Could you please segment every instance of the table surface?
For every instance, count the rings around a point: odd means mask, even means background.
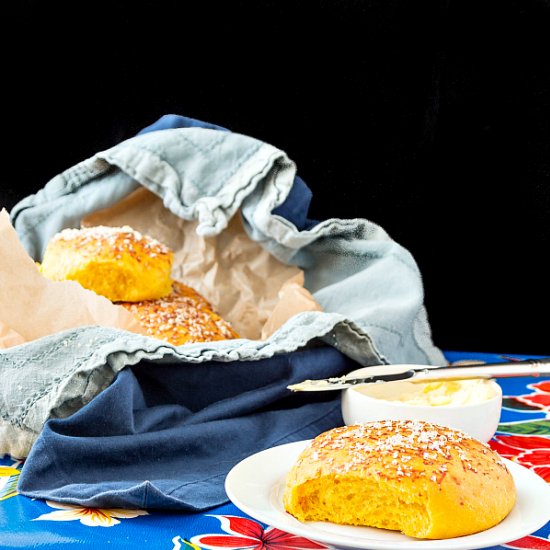
[[[279,533],[278,537],[269,536],[270,527],[254,520],[230,503],[201,514],[168,513],[149,510],[93,509],[32,499],[17,494],[17,483],[21,462],[6,456],[0,459],[0,549],[39,547],[43,549],[77,546],[81,548],[146,548],[171,550],[241,548],[264,550],[284,550],[325,547]],[[498,380],[503,389],[503,406],[500,427],[490,445],[505,457],[533,470],[550,484],[550,378],[510,378]],[[550,520],[545,526],[529,536],[496,548],[519,549],[550,549]],[[467,360],[494,362],[523,359],[530,356],[510,356],[486,353],[450,352],[445,355],[451,363]],[[233,516],[230,523],[224,516]]]

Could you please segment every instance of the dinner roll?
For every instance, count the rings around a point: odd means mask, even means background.
[[[174,281],[171,295],[161,299],[144,301],[136,303],[125,302],[119,303],[130,311],[150,336],[167,341],[175,345],[209,341],[230,339],[239,337],[232,327],[215,312],[209,302],[195,290],[179,282]]]
[[[490,528],[503,520],[514,506],[516,491],[513,479],[499,455],[485,444],[457,430],[421,421],[401,420],[386,420],[336,428],[318,435],[301,454],[288,474],[283,499],[285,509],[301,521],[313,520],[397,530],[411,537],[441,539],[471,534]]]
[[[54,236],[46,248],[40,270],[44,276],[54,281],[73,280],[78,282],[84,287],[106,297],[112,301],[139,301],[164,297],[171,292],[171,271],[173,259],[173,252],[162,243],[127,226],[119,227],[96,226],[78,229],[65,229]]]

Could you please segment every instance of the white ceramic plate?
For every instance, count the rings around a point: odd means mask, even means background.
[[[308,441],[301,441],[271,448],[244,459],[231,470],[226,478],[225,487],[229,498],[241,510],[257,520],[290,533],[341,549],[398,550],[418,550],[431,549],[459,550],[484,548],[515,540],[532,533],[550,521],[550,485],[532,471],[511,461],[505,460],[515,481],[517,489],[517,501],[511,513],[498,525],[481,533],[449,539],[439,540],[414,539],[394,531],[373,528],[338,525],[326,522],[302,522],[285,512],[282,502],[285,476]]]

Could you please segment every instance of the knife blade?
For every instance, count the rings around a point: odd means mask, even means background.
[[[550,375],[550,358],[542,358],[517,361],[496,363],[479,363],[466,365],[441,367],[428,365],[380,365],[361,369],[362,374],[367,374],[359,377],[344,376],[317,380],[305,380],[299,383],[286,386],[290,391],[327,391],[344,389],[355,385],[386,382],[401,380],[419,381],[428,380],[482,378],[496,378],[530,376],[534,377]]]

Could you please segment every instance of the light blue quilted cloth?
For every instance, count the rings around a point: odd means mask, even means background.
[[[10,452],[17,457],[26,455],[48,417],[64,417],[79,409],[112,382],[120,368],[143,360],[196,363],[210,360],[227,361],[262,359],[303,348],[321,339],[363,365],[386,363],[446,364],[441,351],[433,344],[423,302],[423,287],[418,267],[410,253],[391,239],[381,227],[365,219],[328,219],[303,232],[286,219],[271,212],[288,197],[297,168],[283,151],[245,135],[202,128],[181,128],[153,132],[133,138],[76,165],[51,180],[40,192],[21,201],[11,212],[12,221],[25,248],[38,261],[49,239],[64,227],[78,227],[82,216],[111,205],[142,185],[162,198],[165,206],[180,218],[199,221],[197,231],[206,238],[222,232],[233,215],[241,215],[248,235],[283,262],[299,266],[305,273],[305,284],[325,312],[308,312],[295,316],[265,342],[242,339],[174,347],[151,338],[100,327],[84,327],[0,352],[0,452]]]

